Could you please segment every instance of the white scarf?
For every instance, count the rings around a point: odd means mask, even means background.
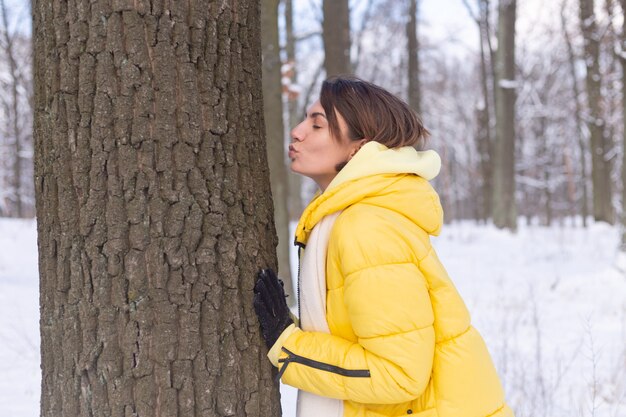
[[[312,230],[301,261],[301,274],[299,278],[300,304],[300,325],[303,330],[330,333],[326,317],[326,259],[328,243],[333,224],[340,212],[336,212],[324,217]],[[305,391],[298,390],[296,417],[343,417],[343,401],[336,399],[319,396]]]

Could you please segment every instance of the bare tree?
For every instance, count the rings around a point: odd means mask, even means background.
[[[586,66],[586,88],[588,109],[589,113],[586,118],[590,136],[592,163],[593,205],[593,216],[598,221],[605,221],[612,224],[614,220],[614,214],[611,202],[611,184],[609,164],[607,153],[609,145],[605,130],[605,121],[603,116],[601,87],[602,81],[600,71],[600,41],[598,33],[593,0],[579,0],[579,6],[581,29],[584,40],[584,59]]]
[[[323,0],[323,41],[325,54],[324,69],[325,67],[327,77],[334,75],[347,74],[352,72],[350,51],[351,47],[350,32],[350,15],[349,0]]]
[[[31,150],[32,146],[31,134],[32,122],[32,102],[30,98],[32,81],[30,74],[30,42],[28,38],[10,25],[10,20],[7,6],[5,0],[0,0],[0,55],[6,66],[0,65],[0,70],[6,70],[6,80],[0,79],[2,90],[1,100],[5,115],[4,120],[6,124],[0,131],[0,136],[4,136],[3,146],[8,160],[5,161],[7,190],[0,194],[0,200],[8,199],[8,202],[0,201],[0,214],[18,217],[32,216],[34,205],[32,199],[32,171],[29,167],[32,162]]]
[[[289,248],[292,242],[289,227],[290,218],[288,209],[289,187],[285,162],[285,143],[283,118],[282,81],[278,21],[278,8],[280,0],[268,0],[262,2],[261,19],[261,30],[263,53],[263,83],[264,117],[266,130],[268,159],[270,170],[270,178],[274,208],[274,214],[278,243],[277,251],[278,259],[278,271],[284,281],[286,293],[293,296],[287,299],[295,305],[295,299],[291,277],[290,258]]]
[[[300,111],[298,103],[298,98],[300,97],[301,89],[297,82],[298,76],[297,68],[296,45],[296,38],[294,29],[293,6],[293,0],[283,0],[285,5],[284,9],[285,19],[286,42],[285,47],[288,68],[286,74],[289,78],[290,84],[287,91],[288,116],[287,133],[301,121],[303,116]],[[297,220],[304,209],[301,193],[301,177],[289,171],[288,176],[289,187],[288,198],[289,217],[293,220]]]
[[[583,225],[585,228],[587,225],[587,218],[589,214],[588,201],[587,176],[587,145],[583,127],[582,108],[580,101],[581,92],[576,71],[576,56],[569,33],[567,29],[567,22],[565,14],[567,1],[563,0],[560,14],[562,30],[568,53],[569,70],[572,81],[572,87],[574,95],[574,102],[575,108],[574,117],[576,125],[577,137],[577,141],[580,153],[580,160],[581,176],[580,185],[582,189],[581,202]]]
[[[496,57],[496,74],[497,78],[496,101],[496,132],[495,155],[493,166],[493,215],[494,223],[497,227],[516,230],[517,224],[517,216],[515,196],[515,102],[516,98],[515,65],[515,34],[516,12],[516,0],[500,0],[498,20],[498,45]]]
[[[622,216],[621,218],[622,234],[621,248],[622,252],[626,252],[626,21],[622,21],[621,46],[618,50],[618,54],[622,67],[622,141]],[[622,15],[626,17],[626,0],[620,0],[620,5],[622,9]]]
[[[421,106],[420,102],[421,98],[419,66],[419,43],[417,35],[418,25],[418,4],[417,0],[409,0],[408,9],[408,19],[406,29],[407,33],[408,61],[408,104],[419,114],[421,114]]]
[[[494,158],[494,151],[493,128],[492,124],[495,98],[494,93],[494,53],[491,42],[490,5],[490,0],[476,0],[477,6],[477,11],[474,10],[467,0],[463,1],[472,18],[477,24],[479,31],[480,77],[482,96],[476,109],[477,126],[476,131],[476,139],[482,178],[482,200],[480,218],[486,220],[492,216],[493,182],[493,171],[492,162]]]
[[[278,388],[261,339],[252,301],[255,272],[262,267],[276,267],[274,226],[263,128],[261,68],[260,1],[215,2],[192,1],[170,2],[168,8],[147,1],[35,2],[33,6],[35,50],[35,153],[40,289],[42,376],[41,416],[48,417],[103,416],[280,416]]]

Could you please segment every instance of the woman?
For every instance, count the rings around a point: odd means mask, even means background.
[[[271,270],[260,271],[255,288],[255,306],[272,363],[277,366],[283,382],[299,389],[297,410],[299,417],[370,417],[410,415],[424,417],[508,417],[514,415],[504,401],[503,390],[483,340],[470,323],[468,311],[430,244],[429,235],[438,235],[444,215],[438,197],[428,181],[438,174],[441,159],[434,151],[417,152],[413,146],[422,146],[427,132],[414,112],[402,101],[380,87],[356,78],[338,77],[324,81],[319,100],[311,106],[303,122],[293,129],[289,154],[292,170],[313,179],[321,191],[304,211],[296,230],[296,244],[305,249],[301,259],[299,294],[300,324],[293,323],[285,301],[281,283]]]

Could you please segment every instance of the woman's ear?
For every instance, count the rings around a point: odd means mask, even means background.
[[[349,158],[351,159],[360,149],[368,140],[365,138],[364,138],[357,141],[354,141],[354,145],[353,148],[350,153]]]

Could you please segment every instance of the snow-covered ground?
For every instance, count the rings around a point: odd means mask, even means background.
[[[626,272],[615,267],[619,230],[604,224],[594,224],[587,229],[573,225],[546,227],[520,225],[520,231],[515,234],[467,222],[445,226],[442,235],[434,240],[434,245],[472,313],[474,323],[486,340],[504,382],[508,400],[519,417],[563,417],[567,416],[626,417]],[[21,417],[38,417],[40,382],[39,370],[38,289],[35,222],[0,219],[0,416]],[[294,417],[295,390],[283,386],[284,417]]]

